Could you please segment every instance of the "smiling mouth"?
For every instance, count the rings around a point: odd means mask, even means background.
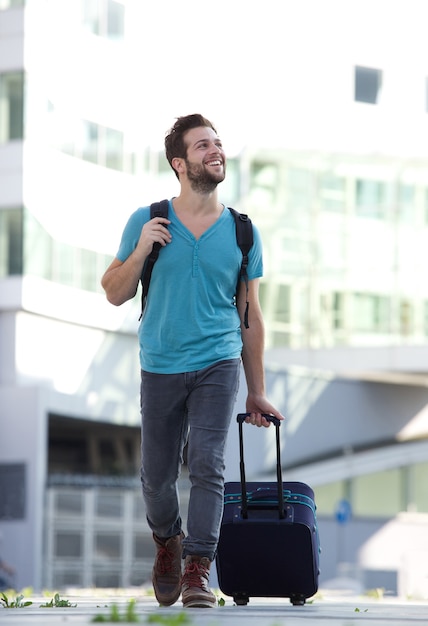
[[[215,160],[214,160],[206,162],[206,165],[209,166],[220,166],[224,163],[221,160],[217,159]]]

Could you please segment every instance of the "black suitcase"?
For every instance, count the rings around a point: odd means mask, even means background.
[[[217,574],[220,589],[225,595],[232,596],[236,605],[246,605],[251,597],[288,597],[293,605],[303,605],[306,599],[317,593],[319,570],[319,542],[313,490],[302,482],[282,482],[279,427],[281,422],[273,416],[265,415],[276,427],[277,473],[277,482],[246,482],[243,447],[243,423],[247,414],[238,414],[237,419],[239,427],[240,467],[241,482],[226,482],[225,487],[224,510],[216,559]]]

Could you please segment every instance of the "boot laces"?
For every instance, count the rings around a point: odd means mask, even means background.
[[[205,588],[205,582],[203,578],[207,579],[207,572],[205,568],[196,562],[192,562],[187,565],[185,572],[183,576],[183,582],[190,587],[196,587]]]
[[[159,550],[157,556],[157,561],[156,565],[159,572],[162,575],[173,571],[173,567],[174,555],[166,546],[162,546]]]

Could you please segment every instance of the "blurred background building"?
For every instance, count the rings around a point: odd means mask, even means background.
[[[107,303],[100,287],[100,277],[115,254],[125,221],[134,209],[177,192],[177,183],[163,155],[163,135],[176,116],[199,111],[215,122],[229,156],[227,178],[220,191],[225,202],[249,214],[262,232],[265,249],[265,272],[260,291],[267,329],[266,366],[269,395],[288,418],[282,427],[284,479],[307,481],[315,488],[321,541],[321,585],[346,584],[362,590],[380,586],[391,593],[428,598],[428,283],[425,278],[428,261],[428,43],[425,31],[425,1],[266,0],[263,4],[219,0],[208,12],[199,1],[145,3],[135,0],[0,0],[0,504],[1,556],[17,569],[16,587],[134,586],[149,581],[153,552],[139,489],[139,438],[138,299],[117,309]],[[274,476],[273,431],[248,428],[247,477]],[[232,425],[228,450],[227,479],[238,478],[236,430]],[[236,410],[242,410],[246,393],[243,382]]]

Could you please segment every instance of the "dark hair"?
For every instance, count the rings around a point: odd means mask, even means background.
[[[184,141],[184,134],[191,129],[201,127],[210,127],[216,134],[217,132],[212,123],[206,118],[200,114],[193,114],[185,116],[178,117],[175,123],[165,136],[165,152],[168,162],[178,178],[178,174],[172,165],[172,161],[175,157],[186,158],[187,154],[187,147]]]

